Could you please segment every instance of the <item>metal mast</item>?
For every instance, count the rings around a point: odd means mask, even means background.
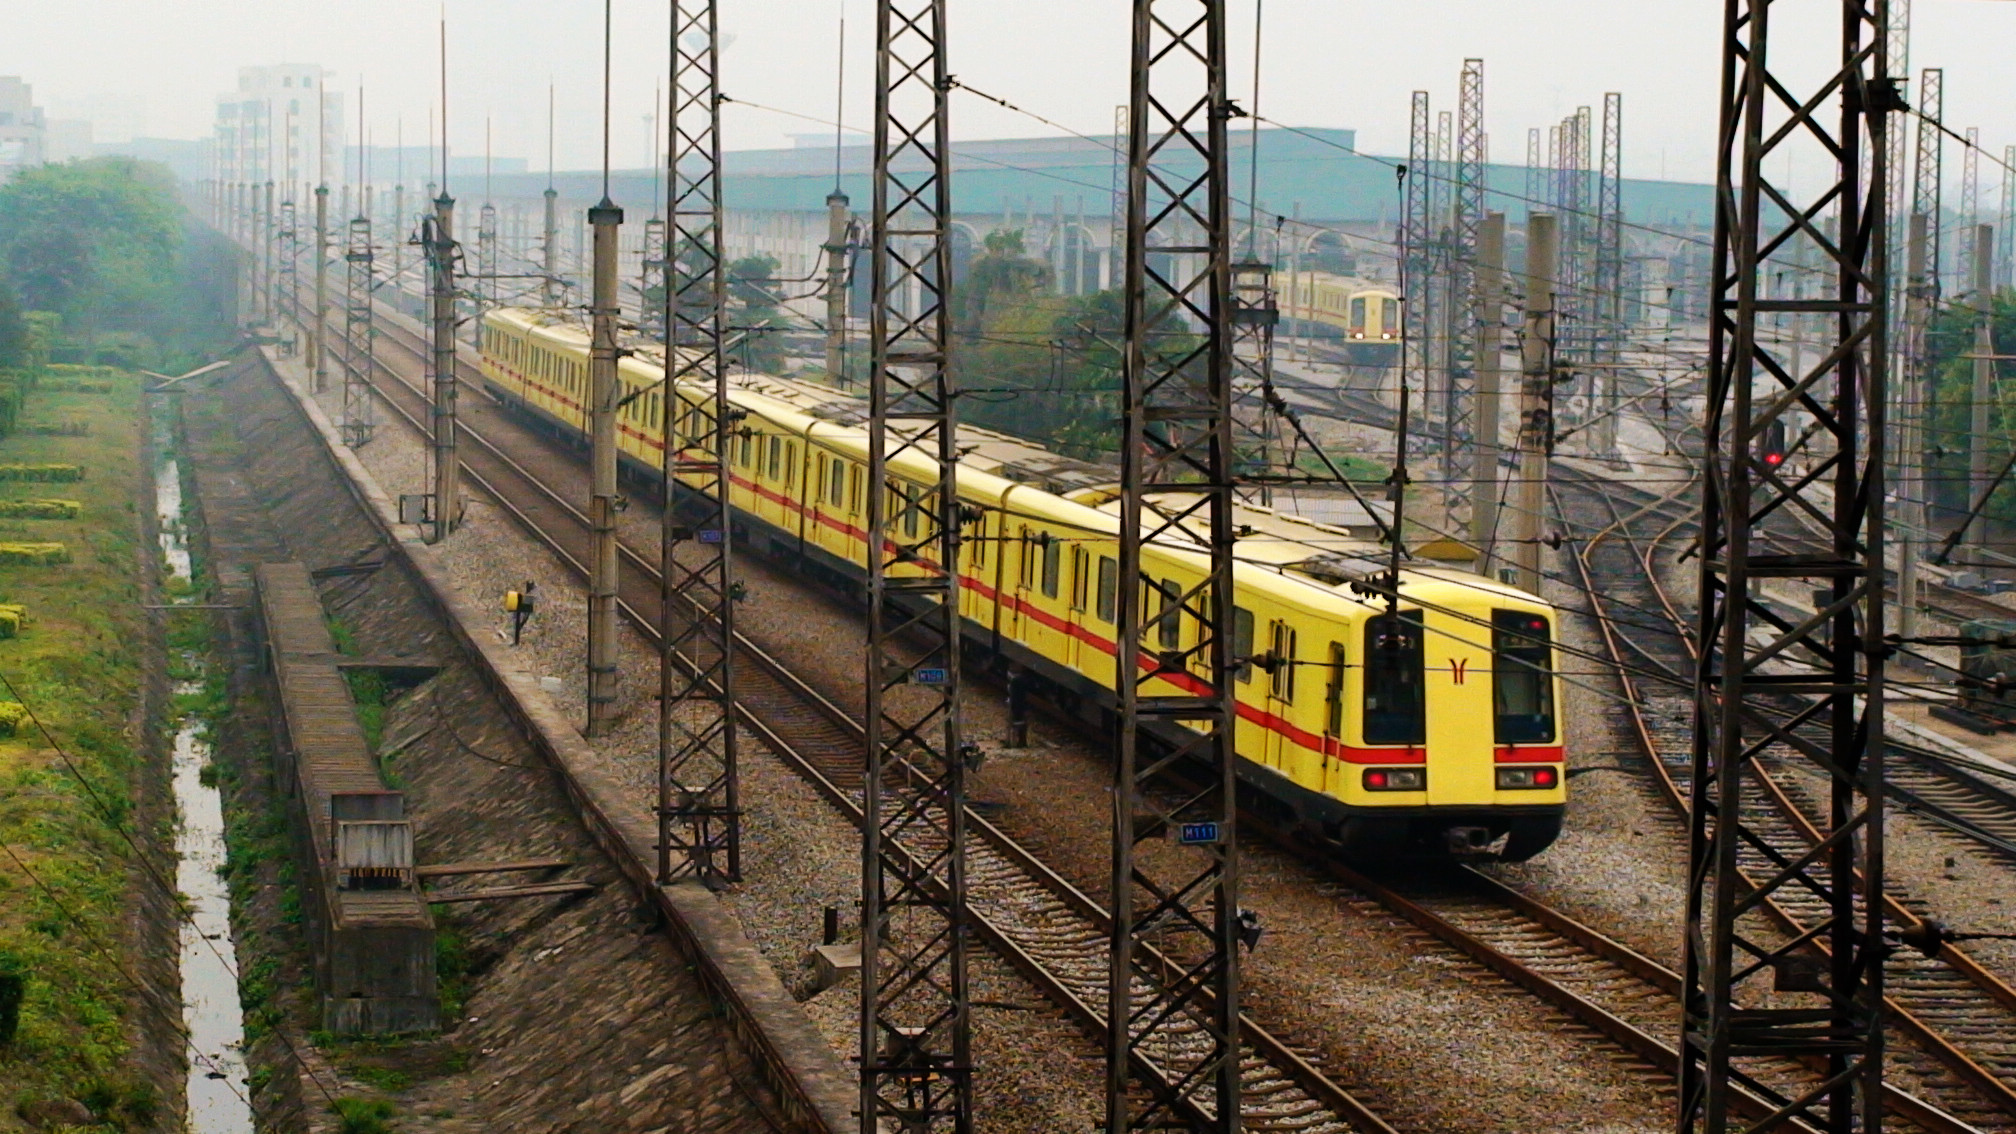
[[[1529,128],[1527,138],[1527,151],[1525,181],[1525,210],[1530,213],[1541,208],[1548,199],[1545,177],[1543,170],[1544,154],[1541,128]]]
[[[640,251],[639,306],[638,330],[647,337],[664,338],[669,322],[663,322],[669,273],[666,220],[654,215],[645,221]]]
[[[371,221],[361,212],[348,223],[349,237],[346,252],[345,354],[341,430],[345,443],[355,449],[371,441],[374,426],[375,410],[370,383],[375,345],[375,326],[373,302],[375,252]]]
[[[434,214],[422,222],[422,241],[430,270],[432,415],[431,421],[434,473],[432,540],[437,543],[452,532],[460,513],[459,487],[460,479],[456,326],[457,322],[455,266],[458,246],[454,238],[453,200],[444,187],[434,202]]]
[[[1120,716],[1114,793],[1107,1125],[1110,1134],[1172,1128],[1231,1133],[1240,1129],[1238,862],[1235,816],[1234,507],[1230,224],[1224,0],[1133,0],[1122,459],[1117,600]],[[1174,580],[1143,571],[1144,545],[1182,546],[1187,568]],[[1137,856],[1140,840],[1173,837],[1178,847]],[[1181,977],[1173,980],[1162,967],[1168,952],[1181,956]],[[1426,96],[1416,95],[1417,137],[1425,137]]]
[[[960,721],[959,524],[955,390],[949,369],[950,189],[946,0],[877,0],[873,194],[872,198],[868,506],[869,619],[866,681],[867,763],[862,875],[860,1063],[862,1128],[965,1134],[973,1128],[965,847],[965,755]]]
[[[1998,262],[1996,277],[1998,288],[2016,288],[2016,145],[2009,145],[2004,149],[1999,219],[1997,224]]]
[[[667,157],[667,207],[676,257],[658,314],[668,329],[662,407],[664,488],[661,553],[660,824],[659,881],[689,874],[708,884],[740,879],[739,785],[734,714],[734,599],[727,460],[733,420],[729,407],[724,338],[726,300],[721,195],[717,8],[715,0],[677,0],[673,6],[671,95]]]
[[[314,307],[310,321],[309,367],[311,374],[311,391],[320,394],[328,388],[326,336],[328,314],[327,299],[329,247],[328,209],[329,189],[325,182],[315,188],[314,285]]]
[[[1887,312],[1884,116],[1900,106],[1886,74],[1885,0],[1841,0],[1839,36],[1805,22],[1786,32],[1796,47],[1822,35],[1841,46],[1836,68],[1811,77],[1771,71],[1771,15],[1796,7],[1767,0],[1731,0],[1725,29],[1700,567],[1697,694],[1691,788],[1690,866],[1679,1131],[1781,1128],[1800,1121],[1833,1134],[1880,1131],[1884,1015],[1882,995],[1883,475]],[[1819,845],[1803,856],[1752,858],[1767,836],[1749,827],[1746,814],[1759,762],[1808,759],[1832,791]],[[1810,414],[1818,434],[1809,474],[1789,480],[1759,454],[1762,440],[1797,407]],[[1810,373],[1788,370],[1782,348],[1763,333],[1774,314],[1824,315],[1829,334]],[[1816,250],[1825,284],[1811,300],[1768,299],[1768,258],[1801,245]],[[1790,943],[1754,934],[1749,918],[1763,902],[1789,893],[1825,898],[1807,934]],[[1741,1074],[1736,1061],[1762,1055],[1813,1061],[1825,1077],[1795,1099]],[[1822,593],[1814,616],[1794,624],[1769,607],[1760,586],[1771,578]],[[1800,718],[1826,737],[1767,722],[1757,700],[1789,693],[1809,700]],[[1729,1105],[1737,1080],[1773,1101],[1780,1112],[1746,1127]],[[1771,180],[1795,153],[1805,171],[1831,159],[1831,177],[1804,176],[1797,188]],[[1825,525],[1821,535],[1766,533],[1773,512]]]
[[[1485,187],[1483,60],[1474,58],[1463,61],[1454,145],[1451,219],[1447,244],[1447,381],[1442,467],[1446,498],[1452,511],[1471,499],[1469,491],[1477,420],[1479,341],[1477,284],[1479,239]]]
[[[1910,214],[1926,216],[1928,227],[1924,284],[1930,288],[1926,303],[1936,305],[1941,294],[1941,281],[1943,136],[1940,126],[1943,119],[1943,69],[1929,67],[1923,71],[1916,107],[1918,111],[1914,189]]]
[[[1417,393],[1425,394],[1433,357],[1431,315],[1432,262],[1430,248],[1433,232],[1433,195],[1431,187],[1434,142],[1429,92],[1416,90],[1411,96],[1409,158],[1404,178],[1401,253],[1403,341],[1399,382],[1411,384]],[[1406,365],[1410,354],[1419,361],[1418,371]]]
[[[1622,360],[1624,268],[1622,231],[1621,118],[1621,93],[1611,92],[1604,95],[1597,192],[1594,291],[1591,304],[1595,329],[1595,384],[1603,396],[1591,404],[1590,413],[1596,424],[1589,442],[1597,455],[1613,459],[1618,457],[1618,414],[1621,407],[1619,366]]]
[[[1979,148],[1980,131],[1978,127],[1969,127],[1964,132],[1965,144],[1962,151],[1962,166],[1958,212],[1958,229],[1955,235],[1955,279],[1957,289],[1963,292],[1972,288],[1976,279],[1974,260],[1975,227],[1981,223],[1979,208]]]

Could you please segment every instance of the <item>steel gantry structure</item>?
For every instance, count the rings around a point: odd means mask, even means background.
[[[1598,166],[1593,317],[1596,338],[1594,387],[1602,396],[1593,400],[1589,410],[1593,427],[1589,443],[1599,457],[1618,458],[1618,418],[1622,403],[1619,388],[1624,332],[1624,250],[1622,234],[1622,96],[1618,91],[1604,94]]]
[[[659,782],[659,880],[690,875],[709,885],[740,879],[739,769],[735,720],[733,545],[729,515],[728,448],[735,422],[729,407],[724,335],[726,298],[723,247],[720,147],[719,39],[716,0],[674,0],[670,48],[672,64],[667,161],[668,211],[676,262],[660,264],[667,382],[661,393],[662,436],[678,440],[663,447],[664,488],[661,551]],[[690,406],[680,390],[694,393]]]
[[[349,222],[346,251],[345,346],[341,431],[345,443],[354,449],[370,442],[375,428],[375,409],[371,383],[375,347],[374,272],[375,248],[371,221],[362,211]]]
[[[946,0],[877,0],[872,203],[867,566],[869,575],[861,936],[860,1072],[862,1129],[965,1134],[973,1128],[967,948],[965,785],[968,757],[961,735],[958,571],[962,512],[957,493],[956,405],[949,363],[951,252]]]
[[[1767,0],[1729,0],[1725,30],[1699,586],[1699,611],[1680,1108],[1679,1131],[1780,1130],[1799,1123],[1834,1134],[1880,1130],[1883,1050],[1882,942],[1883,478],[1888,284],[1885,138],[1889,112],[1902,107],[1887,72],[1885,0],[1840,0],[1838,13]],[[1745,814],[1764,761],[1802,760],[1832,787],[1818,842],[1803,852],[1772,844]],[[1767,261],[1803,246],[1816,250],[1825,284],[1815,299],[1770,298]],[[1766,330],[1772,317],[1786,312],[1823,316],[1829,330],[1811,367],[1792,368]],[[1761,441],[1796,409],[1815,422],[1807,471],[1795,475],[1765,461]],[[1790,941],[1756,924],[1766,902],[1790,892],[1824,897],[1826,910]],[[1838,44],[1839,56],[1819,76],[1772,68],[1773,38]],[[1810,1060],[1822,1077],[1792,1092],[1743,1074],[1744,1061],[1760,1056]],[[1787,616],[1768,605],[1760,589],[1765,580],[1802,580],[1817,593],[1810,617]],[[1745,1127],[1730,1105],[1738,1082],[1771,1100],[1778,1112]],[[1772,177],[1795,155],[1831,170],[1831,177],[1803,176],[1798,190]],[[1796,516],[1822,533],[1769,531],[1766,526]],[[1792,712],[1768,715],[1765,699],[1798,699]]]
[[[1227,96],[1224,0],[1133,0],[1123,384],[1116,694],[1120,712],[1114,787],[1107,1119],[1108,1132],[1180,1129],[1230,1132],[1240,1129],[1238,858],[1235,813],[1234,512],[1232,318],[1227,120],[1235,111]],[[1198,583],[1172,583],[1143,572],[1143,547],[1150,542],[1184,547],[1200,572]],[[1177,619],[1196,632],[1186,647],[1160,630]],[[1174,844],[1144,852],[1150,838]]]
[[[1446,243],[1446,369],[1442,467],[1445,495],[1452,510],[1469,500],[1474,446],[1476,439],[1480,334],[1477,297],[1479,229],[1484,220],[1485,155],[1483,59],[1471,58],[1463,61],[1456,117],[1450,218]]]

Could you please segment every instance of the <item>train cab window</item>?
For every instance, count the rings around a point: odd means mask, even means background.
[[[1297,641],[1297,632],[1285,622],[1275,620],[1270,627],[1270,652],[1274,665],[1270,678],[1270,693],[1272,697],[1291,704],[1295,695],[1295,660]]]
[[[1253,671],[1251,660],[1255,652],[1256,628],[1255,617],[1250,610],[1235,605],[1232,650],[1237,678],[1240,682],[1250,682]]]
[[[1101,556],[1098,565],[1097,615],[1103,622],[1114,623],[1117,617],[1117,583],[1118,571],[1117,562],[1113,557]]]
[[[1350,302],[1349,329],[1354,334],[1362,335],[1366,329],[1368,300],[1363,297],[1354,297]]]
[[[1555,733],[1551,680],[1551,650],[1547,618],[1524,612],[1499,610],[1493,612],[1493,676],[1496,743],[1552,743]]]
[[[1081,613],[1086,607],[1088,576],[1086,568],[1088,553],[1081,547],[1074,544],[1071,549],[1070,571],[1071,575],[1070,592],[1071,590],[1070,609]]]
[[[1382,301],[1381,306],[1381,316],[1382,334],[1388,336],[1398,335],[1400,331],[1399,321],[1400,309],[1396,302]]]
[[[1420,611],[1374,617],[1366,622],[1365,638],[1364,741],[1369,744],[1419,744],[1425,742],[1424,630]]]
[[[1041,589],[1045,597],[1054,598],[1059,596],[1062,549],[1062,542],[1049,533],[1043,533],[1039,538],[1042,544],[1041,577]]]
[[[1344,682],[1347,655],[1344,644],[1332,641],[1329,648],[1328,671],[1325,701],[1325,734],[1331,737],[1341,736],[1344,716]]]

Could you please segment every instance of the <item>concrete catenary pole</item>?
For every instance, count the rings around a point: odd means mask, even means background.
[[[315,188],[315,257],[314,309],[311,317],[309,366],[311,371],[311,388],[318,394],[327,390],[326,333],[328,254],[328,222],[329,188],[325,182]]]
[[[1504,257],[1505,215],[1501,212],[1487,213],[1477,230],[1477,253],[1474,287],[1476,348],[1472,512],[1472,540],[1478,553],[1475,561],[1480,574],[1496,578],[1495,540],[1499,509],[1500,477],[1501,332],[1504,298]]]
[[[260,257],[262,265],[261,301],[266,323],[277,323],[277,306],[275,300],[276,265],[275,261],[277,224],[275,211],[276,183],[269,178],[263,185],[263,216],[259,232],[261,244]]]
[[[1906,245],[1907,279],[1905,326],[1906,368],[1900,427],[1899,478],[1900,495],[1897,586],[1898,634],[1907,639],[1917,635],[1920,557],[1926,519],[1923,426],[1926,355],[1926,330],[1933,284],[1928,278],[1930,225],[1927,214],[1915,211],[1910,218]]]
[[[624,211],[605,196],[587,215],[593,230],[592,320],[590,362],[591,526],[592,541],[588,610],[587,737],[606,736],[614,715],[618,679],[616,644],[617,585],[617,468],[616,417],[620,395],[617,370],[618,272],[618,239]]]
[[[460,482],[456,323],[455,242],[453,237],[454,199],[444,190],[434,201],[435,210],[427,247],[431,272],[432,360],[432,428],[434,455],[434,508],[432,538],[437,543],[451,533],[460,515]]]
[[[1552,214],[1530,214],[1524,287],[1525,297],[1522,350],[1521,418],[1518,445],[1520,459],[1514,516],[1512,558],[1518,570],[1517,586],[1538,594],[1541,583],[1541,534],[1545,484],[1554,428],[1552,406],[1554,326],[1557,265],[1557,220]]]
[[[848,310],[846,278],[850,198],[837,190],[826,197],[828,213],[828,233],[823,249],[826,256],[826,316],[825,367],[829,382],[843,389],[850,385],[845,370],[846,323]]]

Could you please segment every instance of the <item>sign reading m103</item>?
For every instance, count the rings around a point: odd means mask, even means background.
[[[1178,841],[1181,845],[1210,845],[1222,842],[1222,831],[1219,823],[1207,821],[1179,824]]]

